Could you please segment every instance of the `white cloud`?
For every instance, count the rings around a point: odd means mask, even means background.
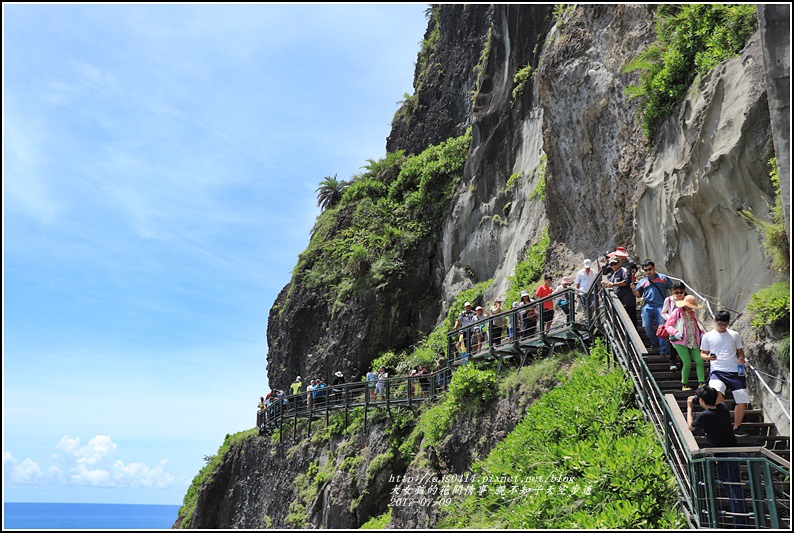
[[[9,201],[4,204],[11,210],[21,212],[42,224],[53,224],[66,207],[62,198],[58,198],[56,193],[44,174],[42,163],[46,158],[45,137],[30,121],[23,127],[17,127],[18,123],[9,116],[6,120],[4,142],[4,170],[3,189]]]
[[[36,484],[42,481],[46,477],[37,463],[27,458],[20,463],[15,460],[10,452],[3,451],[3,462],[4,482],[10,484]]]
[[[121,488],[151,488],[160,489],[170,487],[176,478],[166,470],[167,461],[163,460],[156,466],[152,467],[140,462],[126,464],[121,460],[112,457],[119,445],[106,435],[97,435],[82,446],[80,437],[72,438],[65,434],[55,446],[62,454],[55,454],[49,459],[61,461],[61,466],[51,465],[45,473],[38,463],[28,458],[19,463],[8,450],[3,452],[4,482],[10,485],[64,485]]]

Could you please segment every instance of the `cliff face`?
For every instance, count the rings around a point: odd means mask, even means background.
[[[758,233],[737,214],[741,208],[764,214],[773,202],[767,162],[774,155],[764,62],[765,45],[757,34],[738,57],[725,61],[691,87],[688,96],[665,121],[653,144],[644,139],[637,116],[638,103],[627,99],[624,89],[637,81],[637,75],[621,72],[626,63],[654,39],[653,7],[645,5],[570,5],[559,18],[552,16],[553,5],[444,5],[433,8],[416,72],[416,94],[396,116],[386,149],[413,153],[472,128],[472,141],[462,180],[449,207],[449,216],[418,246],[401,278],[346,302],[339,314],[332,314],[327,303],[295,280],[281,292],[271,311],[268,326],[268,376],[271,387],[285,388],[295,375],[330,375],[338,369],[356,380],[380,351],[408,347],[443,318],[456,294],[480,281],[495,279],[485,299],[504,294],[517,262],[547,227],[551,241],[546,266],[556,277],[575,274],[584,257],[594,258],[617,246],[626,246],[635,256],[654,259],[659,270],[685,280],[718,307],[742,311],[753,293],[779,278],[768,268]],[[260,527],[287,524],[288,503],[296,497],[294,478],[313,462],[325,462],[334,446],[285,453],[269,450],[263,440],[253,439],[234,454],[204,493],[192,527]],[[339,495],[323,495],[308,512],[312,527],[353,527],[386,509],[374,484],[355,512],[338,503]],[[466,459],[454,448],[468,426],[444,448],[426,450],[429,464],[407,466],[410,472],[458,461],[449,471],[465,468]],[[391,523],[409,527],[432,525],[433,509],[394,516]],[[367,464],[386,449],[377,437],[356,444]],[[351,484],[354,474],[343,472],[338,484],[348,501],[357,498],[368,487]],[[493,425],[468,428],[477,433],[510,430],[505,420]],[[532,73],[522,91],[513,77],[528,65]],[[405,472],[406,465],[395,465],[393,472]],[[545,201],[536,193],[545,185]],[[366,478],[366,464],[357,474]]]

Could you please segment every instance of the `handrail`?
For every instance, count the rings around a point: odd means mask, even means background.
[[[331,412],[345,410],[346,418],[351,408],[364,407],[366,427],[366,411],[371,406],[388,408],[392,405],[410,405],[415,402],[420,402],[437,397],[447,389],[451,375],[451,367],[446,367],[434,372],[415,376],[401,376],[374,381],[362,381],[333,385],[323,388],[321,397],[313,394],[319,390],[306,391],[281,397],[267,406],[265,410],[257,412],[257,425],[261,434],[270,430],[275,426],[282,427],[285,419],[293,419],[295,423],[300,418],[308,418],[310,422],[306,432],[311,433],[311,421],[316,415],[325,413],[327,423]],[[420,386],[418,396],[414,389],[415,384]]]
[[[701,295],[694,289],[690,286],[683,280],[675,277],[668,274],[664,274],[669,278],[673,280],[677,281],[683,284],[690,293],[699,298],[706,303],[710,316],[713,318],[715,314],[710,305],[709,300]]]
[[[700,448],[682,414],[674,395],[663,393],[643,357],[647,351],[623,306],[618,304],[616,295],[595,283],[584,297],[595,294],[593,306],[585,305],[586,323],[574,321],[576,306],[581,304],[575,296],[582,292],[571,288],[499,314],[487,317],[489,341],[493,332],[493,320],[511,316],[514,321],[519,311],[537,305],[541,311],[543,302],[568,295],[570,304],[567,324],[557,327],[557,332],[585,327],[591,335],[597,328],[602,330],[611,346],[614,359],[619,362],[634,385],[639,406],[647,419],[651,421],[682,494],[682,502],[689,521],[696,527],[723,528],[729,516],[737,524],[744,524],[752,518],[757,528],[786,528],[790,523],[790,500],[785,500],[790,477],[790,462],[762,447],[723,448]],[[454,359],[450,350],[449,366],[436,372],[419,376],[401,376],[375,382],[362,381],[326,387],[324,401],[316,400],[305,392],[285,397],[269,406],[264,413],[259,413],[257,423],[261,432],[276,425],[281,428],[280,439],[284,436],[283,426],[285,419],[293,419],[293,437],[297,436],[298,417],[308,417],[307,433],[311,433],[312,420],[324,412],[327,426],[330,412],[344,409],[346,426],[349,408],[364,407],[364,426],[366,431],[368,408],[407,405],[436,398],[445,391],[452,377]],[[731,467],[747,474],[748,482],[738,480],[726,482],[719,472]],[[549,349],[542,311],[538,316],[537,330],[532,339],[541,338]],[[448,348],[452,350],[452,337],[474,326],[467,326],[450,332]],[[751,497],[747,500],[740,487],[749,487]],[[514,334],[513,342],[516,347],[524,340]],[[413,389],[416,383],[421,384],[418,392]],[[260,425],[260,416],[265,418],[265,423]],[[731,511],[724,511],[729,502]]]
[[[789,413],[786,409],[782,402],[781,396],[773,391],[767,383],[761,376],[757,368],[752,365],[746,361],[745,364],[747,366],[752,370],[758,379],[769,392],[777,402],[781,408],[784,415],[788,418],[789,422],[791,421],[791,417]]]
[[[447,332],[447,355],[449,363],[453,365],[464,363],[471,357],[476,358],[484,354],[503,363],[499,352],[511,351],[524,358],[528,352],[522,352],[521,348],[533,347],[537,348],[544,347],[551,348],[554,342],[553,337],[571,330],[587,352],[587,347],[578,331],[586,330],[592,333],[595,322],[594,317],[587,313],[585,322],[576,320],[576,311],[580,304],[577,298],[583,292],[571,287],[519,306],[514,307],[493,315],[485,315],[476,322]],[[556,302],[564,297],[567,301],[567,310],[564,323],[553,324],[547,328],[547,321],[543,312],[545,302],[554,302],[552,309],[557,310]],[[531,308],[537,309],[537,319],[530,334],[524,328],[521,314]],[[484,324],[487,340],[477,349],[473,349],[472,337],[481,331]],[[460,352],[456,347],[462,334],[464,338],[466,348]],[[497,320],[508,320],[507,326],[493,325]],[[501,331],[501,335],[493,335]]]

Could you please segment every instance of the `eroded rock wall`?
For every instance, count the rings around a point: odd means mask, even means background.
[[[700,293],[713,296],[712,305],[738,310],[744,310],[751,294],[776,281],[777,275],[768,268],[758,232],[738,214],[740,210],[750,209],[757,214],[767,214],[774,193],[769,176],[768,160],[774,155],[765,85],[762,51],[757,33],[739,57],[723,62],[695,85],[686,101],[663,124],[657,144],[649,154],[646,174],[641,182],[634,223],[636,249],[641,256],[655,259],[658,269],[684,279]]]

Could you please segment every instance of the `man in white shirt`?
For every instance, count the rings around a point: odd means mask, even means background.
[[[579,296],[582,305],[586,308],[593,305],[594,301],[594,293],[588,300],[586,297],[586,293],[597,279],[599,274],[599,273],[592,269],[592,263],[590,259],[585,259],[583,262],[583,267],[576,275],[574,281],[574,287],[581,292]]]
[[[730,320],[730,313],[726,311],[718,311],[715,315],[715,322],[714,329],[704,334],[701,340],[701,357],[710,363],[709,387],[716,389],[719,393],[717,403],[723,403],[726,389],[730,389],[735,400],[734,419],[734,433],[738,436],[747,436],[739,430],[750,398],[746,389],[746,380],[744,375],[739,373],[739,365],[745,365],[745,357],[740,336],[736,331],[727,328]]]

